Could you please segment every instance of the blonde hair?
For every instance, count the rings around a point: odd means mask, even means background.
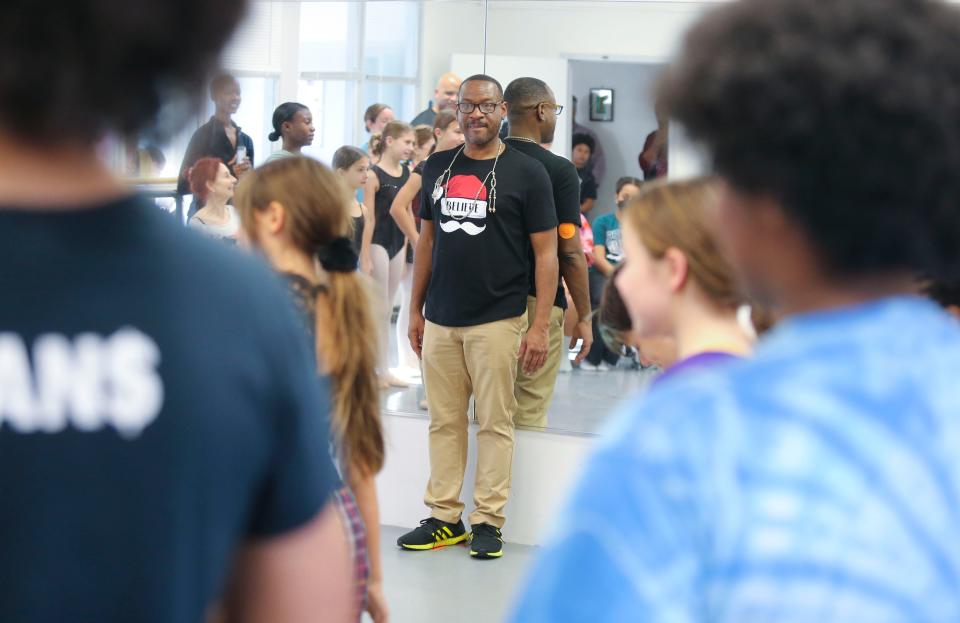
[[[345,464],[364,473],[375,474],[383,467],[384,445],[379,406],[379,393],[375,371],[377,358],[376,331],[369,292],[357,271],[343,272],[329,271],[329,289],[318,293],[315,301],[317,362],[320,369],[331,376],[334,395],[332,424]],[[350,233],[352,222],[349,216],[350,194],[337,176],[317,161],[303,157],[279,159],[251,171],[237,190],[235,201],[245,232],[255,241],[253,212],[265,210],[274,200],[283,206],[286,214],[286,232],[296,249],[315,257],[324,246]]]
[[[396,139],[408,133],[414,132],[413,127],[405,122],[397,121],[391,121],[385,125],[382,133],[372,135],[369,142],[369,150],[371,155],[377,158],[382,156],[386,148],[387,138],[391,138]]]
[[[708,177],[685,181],[671,182],[658,181],[645,184],[640,194],[624,210],[624,223],[630,226],[653,258],[662,259],[669,248],[679,249],[686,258],[689,275],[706,297],[718,307],[734,310],[746,301],[738,289],[733,269],[719,251],[715,239],[706,224],[706,208],[716,197],[715,185]]]

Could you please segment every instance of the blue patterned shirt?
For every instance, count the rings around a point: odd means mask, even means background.
[[[792,318],[775,331],[752,359],[670,379],[621,412],[590,461],[552,539],[534,567],[512,619],[519,623],[582,621],[887,623],[960,621],[960,325],[932,304],[917,298],[903,297]]]

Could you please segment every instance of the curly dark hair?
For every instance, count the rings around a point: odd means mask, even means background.
[[[944,307],[956,306],[960,306],[960,280],[952,282],[930,281],[923,285],[923,293]]]
[[[586,145],[590,150],[591,154],[595,153],[596,143],[593,137],[585,133],[575,133],[572,138],[572,143],[571,148],[574,148],[579,145],[582,144]]]
[[[111,130],[128,136],[153,126],[164,102],[196,103],[205,92],[204,83],[217,61],[219,53],[246,12],[246,0],[48,0],[40,7],[30,0],[6,0],[0,4],[0,58],[6,59],[0,69],[0,125],[6,133],[36,144],[90,144]],[[165,130],[176,130],[188,117],[188,107],[163,111]]]
[[[710,152],[716,172],[741,191],[773,197],[805,231],[823,261],[835,273],[848,276],[913,269],[936,277],[960,275],[960,53],[960,10],[933,0],[740,0],[714,10],[688,33],[681,55],[660,84],[658,97],[688,132]]]

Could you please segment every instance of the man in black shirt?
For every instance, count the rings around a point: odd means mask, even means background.
[[[470,516],[473,533],[470,554],[477,558],[496,558],[502,555],[503,510],[509,493],[514,436],[513,418],[516,408],[514,388],[518,362],[528,374],[542,368],[547,354],[550,312],[557,288],[557,223],[549,177],[541,164],[498,139],[498,132],[505,110],[502,88],[495,79],[480,74],[464,81],[459,92],[458,119],[466,140],[463,148],[433,154],[424,168],[421,211],[422,228],[415,261],[410,323],[411,345],[422,359],[430,419],[431,476],[424,499],[432,514],[419,527],[398,539],[398,546],[411,550],[426,550],[463,541],[467,536],[461,517],[464,506],[459,500],[465,469],[468,427],[467,410],[471,392],[476,398],[478,461],[474,498],[476,509]],[[526,321],[530,268],[536,271],[537,314],[532,323]],[[529,263],[528,248],[533,245],[534,267]]]
[[[558,221],[558,256],[560,273],[570,292],[578,315],[577,332],[570,346],[574,345],[578,337],[584,340],[577,360],[579,364],[589,351],[592,340],[590,299],[587,266],[579,234],[580,222],[579,180],[576,169],[570,161],[539,146],[553,142],[557,117],[562,110],[549,86],[537,78],[525,77],[510,82],[504,93],[511,135],[506,139],[509,145],[543,163],[551,181],[553,202]],[[562,357],[567,354],[563,339],[563,315],[567,306],[565,293],[562,285],[558,290],[551,314],[550,333],[550,349],[545,366],[530,376],[519,369],[515,392],[519,404],[514,422],[518,425],[543,428],[547,422],[547,410],[552,398]],[[532,320],[536,310],[535,286],[532,282],[528,299],[528,316]]]
[[[0,3],[0,24],[16,23],[21,35],[0,37],[0,57],[19,59],[0,75],[0,286],[6,304],[0,305],[0,622],[195,623],[219,612],[224,620],[287,622],[309,620],[321,611],[331,621],[349,620],[351,579],[345,535],[328,498],[339,483],[328,450],[327,398],[284,290],[261,263],[188,232],[119,182],[98,158],[96,146],[103,132],[135,135],[155,118],[165,89],[182,94],[200,83],[241,17],[245,6],[204,0],[139,0],[136,13],[114,10],[113,4],[50,0],[43,11],[32,11],[25,0]],[[183,37],[170,38],[168,25],[190,14]]]
[[[200,159],[206,157],[215,157],[224,162],[232,174],[239,179],[254,166],[254,148],[252,138],[244,133],[231,117],[237,112],[241,101],[241,92],[239,83],[235,77],[229,74],[220,74],[211,81],[209,92],[211,100],[215,103],[215,112],[208,122],[199,127],[192,136],[189,142],[181,165],[177,190],[178,194],[185,195],[190,193],[190,186],[188,177],[189,169]],[[195,201],[189,211],[189,215],[193,214],[199,207]]]

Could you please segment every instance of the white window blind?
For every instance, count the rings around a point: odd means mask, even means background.
[[[269,2],[252,2],[249,6],[247,19],[241,24],[222,56],[222,67],[235,72],[281,73],[281,13],[279,3]]]

